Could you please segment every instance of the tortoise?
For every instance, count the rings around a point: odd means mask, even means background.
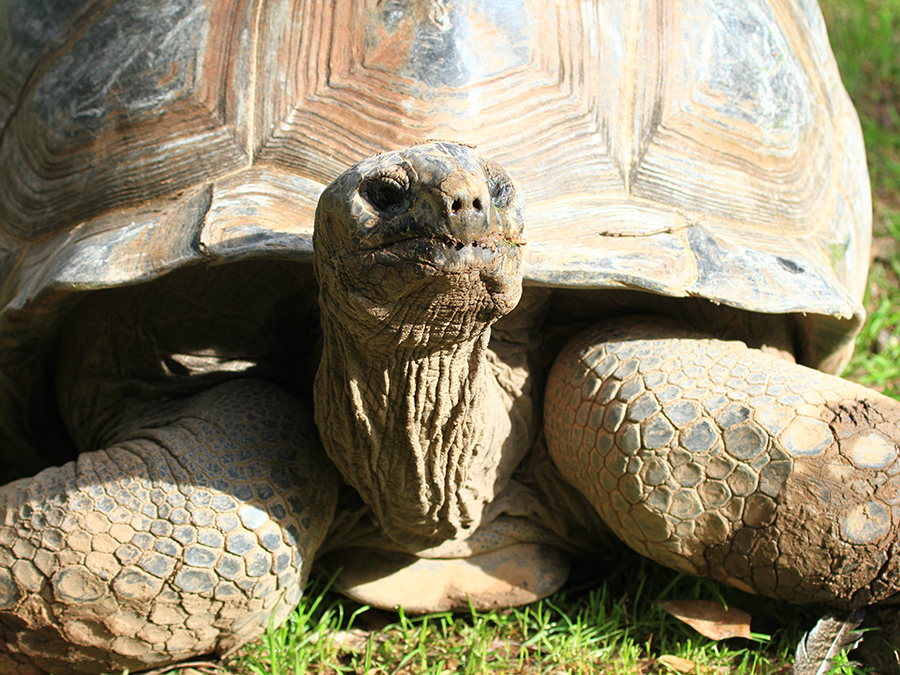
[[[188,0],[46,3],[11,0],[0,5],[0,227],[3,279],[0,318],[0,454],[19,478],[0,488],[0,670],[18,675],[146,668],[210,652],[227,653],[284,618],[298,600],[314,561],[334,571],[345,594],[376,606],[426,610],[514,605],[545,596],[564,583],[570,559],[593,561],[625,544],[665,565],[788,601],[858,608],[897,593],[898,404],[838,377],[862,320],[872,210],[859,123],[838,75],[819,10],[811,0],[590,3],[393,0],[382,2]]]

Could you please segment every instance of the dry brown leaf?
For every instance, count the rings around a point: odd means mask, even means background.
[[[663,655],[658,658],[658,662],[669,668],[678,672],[689,673],[695,672],[697,665],[693,661],[672,655]]]
[[[714,640],[721,640],[733,637],[751,638],[750,615],[743,611],[735,608],[725,608],[719,603],[700,600],[674,601],[661,603],[662,608],[668,613],[692,627],[701,634]]]
[[[658,662],[670,669],[684,673],[690,673],[693,675],[727,675],[728,670],[724,668],[700,664],[694,662],[688,659],[671,655],[664,655],[659,657]]]

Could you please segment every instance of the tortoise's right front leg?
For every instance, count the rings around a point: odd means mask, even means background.
[[[161,403],[159,409],[130,423],[108,448],[82,454],[74,461],[0,488],[0,671],[8,675],[118,672],[125,668],[137,670],[215,651],[224,652],[260,634],[272,619],[277,625],[298,602],[313,559],[334,516],[339,479],[335,470],[325,458],[310,416],[293,396],[264,381],[239,379],[179,401]]]

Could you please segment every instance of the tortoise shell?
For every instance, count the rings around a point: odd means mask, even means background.
[[[860,124],[839,78],[819,9],[813,0],[592,3],[539,0],[368,0],[118,0],[10,0],[0,6],[0,319],[1,433],[5,455],[23,465],[40,444],[50,373],[46,356],[60,316],[80,291],[146,281],[180,266],[265,256],[311,260],[313,218],[318,194],[344,168],[368,155],[435,138],[466,143],[505,166],[526,195],[525,283],[570,287],[640,289],[670,296],[696,296],[757,312],[795,313],[807,347],[800,359],[831,372],[843,365],[861,317],[872,218]]]

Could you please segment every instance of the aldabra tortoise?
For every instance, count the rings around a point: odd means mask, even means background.
[[[19,674],[132,670],[235,647],[282,619],[298,599],[312,563],[344,569],[338,584],[351,596],[380,605],[425,609],[516,604],[550,593],[563,582],[570,556],[590,556],[616,536],[663,564],[793,602],[820,600],[848,608],[878,601],[898,592],[898,404],[837,378],[861,319],[871,219],[859,125],[838,77],[817,6],[808,0],[609,3],[492,1],[88,0],[54,3],[8,0],[0,5],[0,222],[4,281],[0,334],[2,457],[27,475],[3,487],[0,535],[0,671]]]

